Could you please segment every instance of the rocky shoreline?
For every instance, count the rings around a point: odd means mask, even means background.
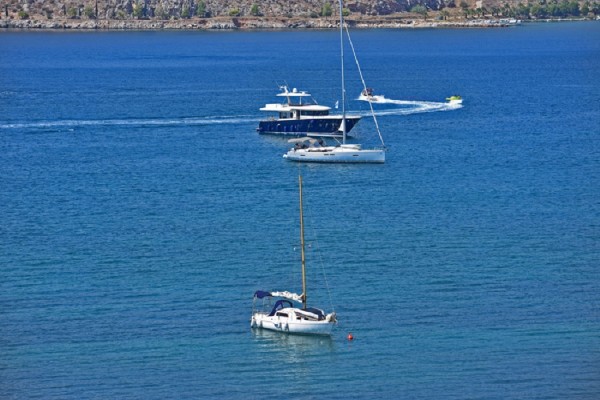
[[[338,27],[338,21],[333,18],[306,19],[298,18],[232,17],[219,17],[217,18],[200,18],[181,20],[98,20],[54,19],[50,20],[34,19],[21,20],[9,19],[0,19],[0,29],[9,30],[276,30],[299,29],[333,29]],[[504,27],[516,24],[520,21],[486,19],[453,21],[449,20],[431,20],[427,21],[415,19],[359,18],[345,20],[350,27],[357,28],[456,28],[489,27]]]
[[[307,29],[332,29],[339,27],[338,1],[308,0],[267,0],[259,2],[251,0],[88,0],[75,2],[71,0],[9,0],[0,5],[0,29],[7,30],[258,30]],[[344,0],[343,14],[348,25],[354,28],[441,28],[503,27],[520,24],[520,20],[531,22],[547,20],[580,20],[600,18],[600,0],[566,0],[559,2],[536,2],[524,4],[519,0]]]

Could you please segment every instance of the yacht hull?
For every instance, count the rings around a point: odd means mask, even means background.
[[[317,136],[321,135],[326,136],[343,136],[339,129],[342,122],[342,116],[338,117],[331,117],[300,119],[277,119],[260,121],[257,130],[259,134],[265,134],[295,136]],[[346,116],[346,129],[348,133],[359,121],[361,117],[350,117]]]

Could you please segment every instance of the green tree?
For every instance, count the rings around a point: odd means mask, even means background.
[[[465,18],[468,19],[469,15],[469,6],[467,2],[463,0],[460,4],[460,8],[462,9]]]
[[[159,4],[156,8],[154,12],[155,16],[159,19],[163,20],[167,20],[169,16],[167,12],[165,10],[162,5]]]
[[[229,16],[234,17],[236,17],[240,15],[240,10],[237,8],[231,8],[229,12]]]
[[[331,4],[329,3],[325,3],[322,7],[321,16],[326,17],[330,17],[332,14],[333,13]]]
[[[29,19],[29,15],[26,11],[22,10],[21,9],[18,13],[18,15],[19,19],[24,20]]]
[[[558,6],[558,15],[556,16],[565,16],[569,15],[570,11],[570,4],[567,0],[563,0]]]
[[[133,16],[138,19],[142,19],[144,15],[144,5],[140,3],[135,3],[133,6]]]
[[[206,6],[205,2],[201,0],[201,1],[198,2],[196,6],[196,15],[200,16],[201,17],[205,17],[206,15]]]
[[[561,15],[560,7],[558,3],[554,2],[551,3],[546,5],[546,6],[548,13],[549,16],[557,16],[557,17]]]
[[[342,11],[342,15],[345,17],[349,16],[351,12],[350,11],[348,8],[343,8]]]
[[[181,17],[184,18],[189,18],[191,17],[191,13],[189,8],[186,3],[186,5],[184,5],[181,13]]]
[[[78,12],[77,8],[73,7],[70,7],[67,12],[67,17],[73,19],[77,17]]]
[[[530,14],[530,9],[529,5],[525,5],[521,3],[519,3],[515,12],[517,16],[524,18],[529,18]]]
[[[412,7],[410,11],[414,13],[420,14],[424,19],[427,19],[428,13],[427,9],[425,6],[421,5],[416,5]]]
[[[569,13],[574,16],[579,16],[581,13],[581,9],[578,2],[574,0],[572,0],[569,4]]]
[[[250,14],[254,16],[260,16],[261,14],[260,9],[259,11],[259,6],[257,4],[253,4],[250,11]]]
[[[89,19],[95,19],[96,17],[94,7],[91,5],[86,5],[84,9],[84,15]]]
[[[586,16],[589,14],[590,10],[590,6],[589,2],[585,2],[581,8],[581,15]]]
[[[548,14],[547,15],[547,10],[545,6],[539,4],[535,4],[531,7],[530,11],[531,15],[536,17],[537,18],[546,18]]]

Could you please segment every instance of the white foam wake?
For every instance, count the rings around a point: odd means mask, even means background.
[[[462,104],[452,104],[445,102],[412,101],[406,100],[399,100],[383,98],[373,103],[375,106],[379,104],[388,104],[397,105],[402,107],[395,108],[376,111],[375,113],[377,116],[396,115],[406,115],[422,113],[446,111],[450,111],[462,108]],[[360,114],[366,116],[370,115],[369,111]],[[363,98],[358,100],[366,101]]]
[[[0,123],[0,130],[17,129],[67,129],[72,130],[78,127],[115,127],[174,126],[214,125],[223,124],[241,124],[258,122],[261,118],[254,116],[243,115],[239,116],[219,116],[174,118],[122,119],[80,120],[66,120]],[[389,99],[385,98],[373,104],[391,104],[400,107],[376,111],[376,116],[401,115],[454,110],[462,108],[462,104],[452,104],[441,102],[411,101]],[[370,112],[356,112],[362,116],[370,116]]]
[[[0,129],[58,129],[63,128],[70,129],[87,126],[108,127],[130,126],[132,127],[155,126],[201,125],[226,124],[235,124],[255,122],[259,120],[258,118],[252,118],[248,116],[232,116],[228,117],[196,117],[157,119],[114,119],[92,120],[67,120],[45,121],[8,123],[0,124]]]

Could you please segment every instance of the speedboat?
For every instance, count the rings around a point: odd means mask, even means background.
[[[450,105],[458,104],[462,104],[462,97],[458,95],[453,95],[453,96],[446,98],[446,99]]]
[[[373,89],[371,88],[367,88],[363,90],[358,98],[358,100],[371,102],[376,102],[374,103],[381,102],[385,102],[386,99],[384,95],[375,95]]]
[[[344,119],[343,115],[330,115],[330,107],[317,104],[310,93],[300,91],[295,88],[289,90],[288,85],[280,86],[281,92],[276,96],[285,98],[284,103],[275,103],[267,104],[259,110],[276,114],[265,120],[261,120],[257,129],[258,133],[265,134],[296,136],[329,137],[342,137],[341,131],[342,121],[345,120],[346,133],[350,131],[359,121],[361,117],[353,115],[346,115]]]

